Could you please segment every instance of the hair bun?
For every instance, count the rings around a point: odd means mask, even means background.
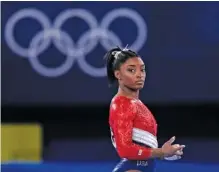
[[[113,51],[112,54],[113,55],[115,59],[117,59],[119,55],[121,52],[122,51]]]

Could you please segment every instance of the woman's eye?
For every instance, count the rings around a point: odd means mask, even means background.
[[[133,73],[136,71],[133,69],[129,69],[127,70]]]

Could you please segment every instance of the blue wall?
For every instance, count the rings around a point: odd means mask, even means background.
[[[111,97],[105,75],[103,56],[109,49],[118,45],[123,46],[127,45],[139,53],[145,61],[147,72],[147,80],[145,88],[141,93],[141,99],[148,102],[153,103],[202,102],[218,102],[219,98],[218,88],[219,88],[218,66],[219,60],[219,24],[218,20],[219,12],[219,2],[207,2],[203,3],[193,2],[99,2],[15,2],[2,2],[2,9],[2,79],[4,92],[2,94],[2,103],[6,104],[59,103],[63,104],[70,103],[78,104],[83,103],[90,103],[105,104],[109,102]],[[68,16],[69,9],[73,10],[71,14],[75,15],[77,9],[83,9],[84,19],[69,16],[67,22],[59,16]],[[103,27],[101,23],[105,23],[109,21],[106,16],[113,13],[116,16],[107,28]],[[21,17],[14,26],[10,25],[15,18],[23,15],[30,16],[34,15],[38,20],[25,17]],[[41,38],[43,32],[48,33],[47,42],[54,38],[56,41],[40,43]],[[57,18],[62,23],[59,29],[54,32],[53,24],[57,22]],[[35,55],[31,55],[27,53],[30,46],[34,48]],[[127,12],[120,11],[120,8],[125,8],[132,17],[120,17],[124,15],[127,16]],[[14,38],[16,41],[17,45],[25,49],[20,50],[11,42]],[[60,37],[62,46],[57,48],[57,37]],[[33,8],[44,17],[40,18],[34,13]],[[102,43],[104,42],[103,36],[99,33],[106,33],[106,44]],[[67,58],[68,59],[67,66],[60,68]],[[94,29],[99,29],[96,37],[89,34],[98,31]],[[90,29],[89,21],[95,27]],[[9,31],[15,36],[7,36]],[[67,48],[71,50],[72,54],[67,53]],[[140,40],[136,47],[135,40]],[[92,91],[87,91],[87,84]],[[44,30],[40,22],[44,22]]]

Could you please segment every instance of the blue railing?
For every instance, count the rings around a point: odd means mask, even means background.
[[[86,162],[68,163],[56,163],[52,162],[54,163],[14,163],[2,164],[2,171],[5,172],[50,172],[48,171],[57,172],[64,172],[62,171],[69,172],[93,172],[91,171],[100,172],[111,172],[116,163],[112,162],[90,162],[84,163]],[[218,172],[219,170],[219,164],[201,164],[185,163],[167,162],[161,161],[163,162],[158,161],[160,162],[157,162],[157,171],[155,172]]]

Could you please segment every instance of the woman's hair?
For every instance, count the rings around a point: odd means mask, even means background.
[[[108,51],[104,57],[106,60],[107,75],[108,79],[110,85],[112,85],[117,79],[114,74],[115,69],[116,70],[119,70],[120,66],[128,60],[129,58],[138,57],[138,54],[135,52],[126,48],[124,49],[122,49],[118,47],[116,48],[114,48]]]

